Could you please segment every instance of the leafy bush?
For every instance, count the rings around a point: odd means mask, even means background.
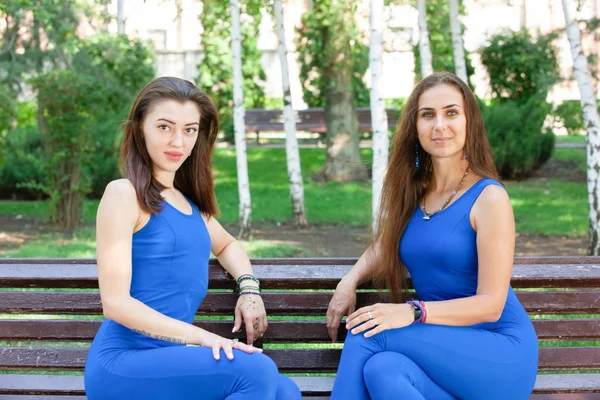
[[[482,110],[487,133],[492,149],[495,164],[501,176],[506,179],[511,179],[525,177],[531,174],[534,169],[549,159],[554,145],[554,135],[550,130],[544,131],[543,124],[551,106],[540,96],[532,98],[524,104],[511,100],[506,100],[501,102],[495,101],[491,105],[483,106]]]
[[[585,128],[583,120],[583,112],[581,106],[580,100],[565,100],[552,111],[553,116],[562,123],[567,130],[569,134],[579,134],[584,132]],[[598,109],[600,109],[600,100],[597,100]]]
[[[490,80],[490,84],[494,97],[501,99],[509,99],[521,102],[527,102],[531,97],[540,96],[545,98],[551,86],[559,80],[558,50],[552,43],[557,36],[555,33],[540,35],[535,39],[526,29],[518,32],[505,31],[492,37],[489,44],[481,50],[481,60],[488,72]]]

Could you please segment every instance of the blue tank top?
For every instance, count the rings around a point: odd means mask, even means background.
[[[422,301],[439,301],[472,296],[476,294],[478,277],[478,256],[476,242],[476,233],[470,224],[470,213],[473,205],[483,190],[489,185],[503,186],[495,180],[484,178],[477,182],[446,208],[436,214],[429,220],[424,220],[422,210],[417,207],[406,229],[399,246],[399,254],[411,277],[416,293]],[[531,321],[509,285],[506,303],[501,317],[497,322],[477,324],[477,327],[521,337],[525,335],[529,338],[536,337]]]
[[[131,296],[159,312],[172,318],[191,323],[199,306],[204,298],[208,287],[208,261],[210,256],[211,242],[204,220],[198,210],[191,202],[192,214],[188,215],[180,211],[165,201],[160,205],[164,208],[157,214],[152,214],[148,223],[132,236],[132,275],[130,291]],[[94,341],[93,348],[101,353],[110,349],[129,349],[152,348],[179,345],[174,343],[151,338],[133,331],[114,321],[105,319]]]

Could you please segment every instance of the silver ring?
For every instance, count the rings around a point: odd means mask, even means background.
[[[373,318],[372,314],[370,311],[366,314],[368,315],[368,320],[372,320]]]

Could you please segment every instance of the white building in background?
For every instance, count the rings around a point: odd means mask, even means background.
[[[154,43],[157,55],[156,70],[157,76],[175,76],[194,81],[203,56],[200,45],[202,30],[199,18],[203,8],[201,0],[120,0],[124,2],[123,13],[126,33],[133,37],[150,40]],[[564,17],[560,0],[463,0],[467,15],[461,18],[466,28],[463,34],[465,47],[471,53],[471,61],[475,68],[475,74],[471,77],[477,96],[489,98],[490,94],[486,69],[480,63],[477,50],[485,45],[490,36],[504,29],[518,30],[525,26],[532,32],[546,33],[564,27]],[[387,27],[384,38],[384,96],[388,98],[407,97],[414,86],[414,59],[411,47],[418,42],[417,10],[408,5],[399,5],[387,10]],[[299,77],[299,67],[296,57],[294,39],[302,14],[307,8],[310,0],[285,0],[284,16],[288,43],[291,84],[294,109],[305,108]],[[264,13],[257,45],[263,52],[262,64],[267,77],[266,96],[271,97],[282,97],[280,65],[277,55],[277,42],[273,22]],[[557,85],[549,95],[549,101],[556,102],[579,97],[576,83],[571,80]],[[572,59],[565,33],[556,44],[559,49],[561,70],[564,77],[572,77]],[[580,19],[588,19],[598,14],[598,0],[583,0]],[[368,33],[368,0],[363,0],[359,12],[359,27]],[[108,28],[110,32],[117,32],[117,0],[112,0],[107,9],[115,18]],[[587,38],[586,48],[598,55],[598,43],[592,38]]]

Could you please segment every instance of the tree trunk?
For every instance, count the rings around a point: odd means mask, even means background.
[[[427,25],[426,14],[426,0],[418,0],[418,10],[419,16],[418,20],[419,30],[419,50],[421,62],[421,77],[424,78],[433,73],[432,60],[432,56]]]
[[[599,135],[600,123],[593,87],[593,83],[589,71],[588,63],[583,51],[581,43],[581,34],[575,20],[575,4],[573,0],[562,0],[566,23],[566,30],[572,52],[574,71],[580,93],[580,100],[583,112],[584,125],[587,131],[587,160],[588,164],[587,177],[587,182],[589,206],[589,244],[588,251],[590,255],[600,255],[599,235],[600,227],[600,215],[599,211],[600,193],[600,139]]]
[[[243,83],[241,53],[241,40],[240,9],[238,0],[230,0],[231,15],[232,43],[233,90],[234,120],[235,141],[237,166],[238,186],[240,201],[239,211],[240,223],[239,237],[248,237],[251,227],[251,199],[250,195],[248,171],[246,147],[245,134],[243,90]]]
[[[382,62],[383,48],[382,43],[383,21],[383,12],[384,4],[383,0],[370,0],[370,25],[371,29],[370,44],[370,52],[369,56],[371,75],[371,89],[370,93],[371,115],[373,134],[373,154],[372,177],[372,225],[374,233],[377,229],[377,226],[380,203],[381,191],[386,168],[388,163],[389,144],[387,115],[385,109],[385,104],[382,93],[382,87],[383,83],[382,76]]]
[[[467,71],[462,36],[461,27],[459,19],[459,5],[458,0],[449,0],[449,5],[450,23],[453,47],[454,59],[456,75],[467,84],[468,82]]]
[[[331,19],[335,19],[337,23],[330,28],[325,36],[325,47],[335,55],[329,65],[324,69],[323,74],[325,106],[327,163],[323,171],[324,179],[339,181],[356,181],[368,179],[368,171],[361,161],[359,139],[360,141],[359,128],[351,82],[352,72],[352,51],[350,41],[350,32],[354,23],[354,16],[351,11],[351,3],[341,1],[332,7]]]
[[[125,34],[125,30],[124,11],[124,4],[125,0],[117,0],[117,20],[118,34]]]
[[[304,193],[298,144],[296,134],[296,126],[290,87],[289,72],[287,56],[288,54],[285,39],[285,33],[283,21],[283,13],[282,0],[274,0],[274,10],[278,42],[278,53],[281,65],[283,95],[284,103],[284,127],[286,135],[286,156],[291,199],[294,225],[300,227],[305,227],[308,225],[304,201]]]

